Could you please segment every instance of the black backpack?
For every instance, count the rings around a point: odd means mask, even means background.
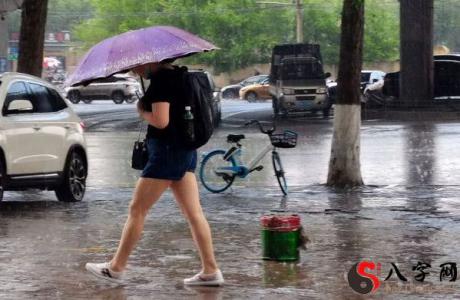
[[[184,99],[182,112],[185,113],[185,107],[190,105],[193,118],[194,139],[191,141],[186,129],[187,123],[184,118],[181,118],[181,127],[180,131],[181,139],[181,144],[188,149],[196,149],[207,143],[212,135],[214,127],[213,124],[213,109],[212,105],[213,101],[213,92],[206,73],[202,71],[190,71],[185,67],[181,67],[184,89]]]

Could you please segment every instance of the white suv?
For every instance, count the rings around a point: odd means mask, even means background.
[[[0,201],[3,197],[3,190],[21,190],[33,188],[54,190],[59,201],[82,201],[85,191],[88,165],[87,161],[86,144],[83,132],[83,124],[80,119],[52,85],[36,77],[19,73],[2,73],[0,77],[0,103],[1,107],[0,128]]]
[[[134,78],[126,74],[115,74],[115,75],[105,78],[95,80],[88,85],[82,85],[74,87],[67,87],[65,90],[67,97],[72,103],[76,104],[80,102],[80,100],[89,105],[94,100],[111,100],[117,104],[121,104],[125,101],[127,103],[133,103],[139,98],[136,96],[141,94],[141,88],[139,82]]]

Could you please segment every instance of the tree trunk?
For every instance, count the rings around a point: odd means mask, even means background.
[[[331,186],[355,186],[363,184],[360,167],[360,134],[361,114],[360,91],[360,76],[362,64],[362,57],[364,26],[364,0],[344,0],[342,16],[340,54],[339,71],[338,72],[337,99],[334,111],[334,129],[327,184]]]
[[[22,72],[41,77],[43,60],[43,54],[46,22],[47,16],[47,8],[48,0],[25,0],[22,7],[20,36],[18,54],[18,72]]]
[[[401,41],[400,52],[401,65],[400,78],[400,99],[405,107],[418,107],[427,105],[433,100],[433,74],[434,70],[433,61],[433,0],[400,0],[400,37]]]

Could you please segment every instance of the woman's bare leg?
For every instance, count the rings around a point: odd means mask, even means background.
[[[179,205],[189,224],[193,238],[198,248],[202,264],[204,274],[211,274],[216,272],[218,268],[215,260],[210,227],[203,213],[200,202],[197,181],[194,173],[187,172],[180,181],[173,181],[171,184],[171,188]]]
[[[111,269],[116,272],[122,271],[125,269],[129,256],[140,237],[143,230],[145,218],[150,208],[160,197],[166,189],[170,186],[171,182],[170,180],[166,180],[145,178],[140,178],[137,183],[132,200],[130,204],[128,219],[125,224],[117,251],[111,262]]]

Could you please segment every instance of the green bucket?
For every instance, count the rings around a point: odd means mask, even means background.
[[[262,228],[261,232],[263,253],[262,254],[263,259],[267,260],[286,261],[297,261],[300,257],[298,248],[300,244],[300,217],[297,215],[282,216],[276,215],[270,215],[261,217],[261,224]]]

